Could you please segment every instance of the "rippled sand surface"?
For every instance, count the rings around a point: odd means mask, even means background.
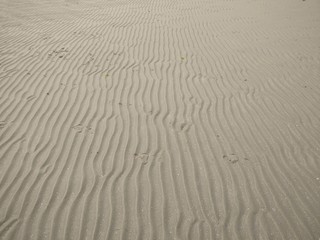
[[[177,239],[266,240],[273,239],[318,240],[320,235],[320,2],[316,0],[92,0],[84,1],[0,0],[0,239],[11,240],[47,240]]]

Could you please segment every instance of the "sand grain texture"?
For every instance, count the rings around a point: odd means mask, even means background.
[[[246,239],[298,239],[311,240],[320,238],[320,3],[316,0],[259,0],[255,1],[239,0],[162,0],[96,0],[78,1],[0,0],[0,239],[165,239]]]

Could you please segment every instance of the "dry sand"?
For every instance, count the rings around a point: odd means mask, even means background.
[[[29,0],[0,0],[0,239],[66,239],[165,239],[236,239],[250,240],[263,239],[295,239],[312,240],[320,238],[320,2],[316,0],[109,0],[68,1]]]

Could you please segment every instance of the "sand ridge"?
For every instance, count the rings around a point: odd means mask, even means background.
[[[320,239],[320,146],[320,46],[320,6],[317,0],[296,1],[196,0],[158,1],[130,0],[7,1],[0,0],[0,239],[253,239]]]

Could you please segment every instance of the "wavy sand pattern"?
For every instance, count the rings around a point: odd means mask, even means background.
[[[300,239],[320,239],[320,3],[316,0],[259,0],[255,1],[239,0],[68,0],[64,1],[26,0],[0,0],[0,239],[184,239]]]

